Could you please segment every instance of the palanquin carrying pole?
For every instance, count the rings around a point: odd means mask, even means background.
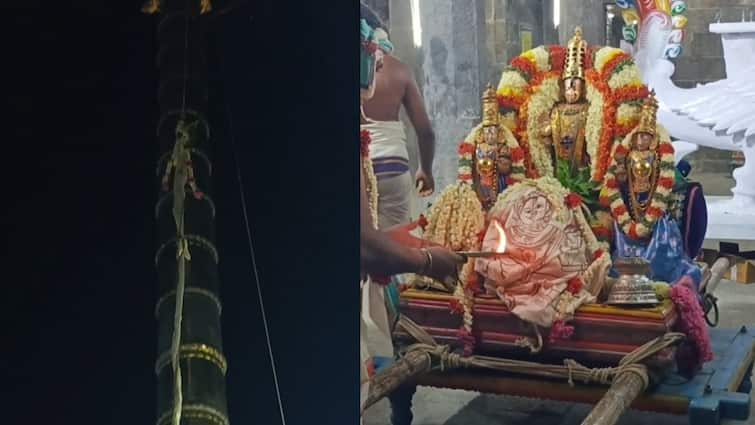
[[[208,0],[149,0],[142,11],[158,16],[157,34],[159,46],[156,58],[160,76],[158,93],[160,113],[157,127],[160,155],[157,162],[156,181],[159,193],[155,210],[157,225],[157,245],[154,259],[158,273],[159,293],[155,311],[158,322],[158,351],[155,369],[158,384],[157,399],[157,425],[228,425],[225,379],[227,364],[222,349],[218,269],[218,254],[214,240],[214,220],[215,208],[210,194],[212,165],[208,149],[211,139],[210,125],[207,117],[208,99],[206,15],[212,9]]]

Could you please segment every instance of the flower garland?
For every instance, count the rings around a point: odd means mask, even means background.
[[[668,202],[674,183],[675,176],[674,151],[670,138],[664,129],[659,125],[657,129],[658,145],[656,154],[659,158],[658,166],[660,171],[657,179],[655,192],[652,197],[651,202],[641,219],[637,217],[632,218],[622,196],[620,186],[616,176],[617,161],[616,156],[625,158],[631,148],[631,141],[634,131],[627,135],[622,142],[615,147],[613,154],[614,159],[605,177],[605,183],[602,203],[610,205],[612,214],[625,234],[634,239],[644,239],[650,235],[658,219],[664,215],[668,207]]]
[[[551,53],[546,46],[540,46],[522,53],[521,57],[524,57],[534,63],[537,71],[540,72],[546,72],[551,70]]]
[[[610,160],[611,145],[614,140],[616,112],[616,108],[607,84],[596,70],[587,70],[586,77],[588,84],[587,99],[590,104],[586,126],[586,137],[588,153],[592,160],[592,180],[598,182],[602,181],[606,169]]]
[[[482,124],[479,124],[472,130],[460,145],[458,151],[459,157],[458,180],[464,182],[472,184],[473,180],[474,155],[476,148],[478,142],[482,140]],[[499,127],[499,135],[502,135],[505,145],[510,149],[510,158],[512,162],[512,171],[506,183],[519,181],[525,178],[525,165],[524,161],[525,157],[524,153],[509,129],[502,123]]]
[[[532,80],[531,90],[532,94],[520,112],[520,119],[524,124],[525,128],[520,137],[528,141],[531,163],[538,176],[554,176],[554,171],[550,153],[542,133],[542,124],[540,120],[544,118],[550,119],[550,112],[559,100],[560,93],[558,72],[549,72],[540,74]]]
[[[484,230],[485,218],[481,204],[472,186],[463,182],[459,182],[450,186],[443,191],[431,208],[427,216],[427,223],[423,238],[435,243],[457,251],[464,250],[478,250],[481,243],[477,235]]]
[[[639,118],[639,110],[627,107],[622,108],[626,102],[630,104],[647,95],[647,87],[643,84],[637,67],[630,56],[619,49],[608,47],[589,47],[585,57],[586,99],[590,104],[586,125],[586,148],[591,160],[591,179],[596,182],[602,182],[611,160],[611,150],[636,124]],[[559,81],[567,49],[562,46],[542,46],[523,53],[511,62],[511,66],[502,73],[497,93],[502,114],[510,114],[516,123],[515,134],[525,156],[524,162],[527,177],[532,178],[553,174],[553,168],[539,131],[541,127],[540,119],[547,114],[560,99]]]
[[[458,338],[463,345],[463,356],[470,356],[473,354],[476,341],[472,333],[474,318],[473,314],[474,306],[474,295],[480,290],[474,287],[477,285],[477,275],[474,269],[474,260],[470,259],[462,268],[461,276],[460,277],[461,281],[456,286],[451,307],[453,312],[461,313],[463,315],[462,324],[457,333]],[[474,279],[470,278],[474,275]]]
[[[368,198],[368,203],[373,224],[376,230],[378,227],[378,188],[377,179],[373,167],[372,161],[369,155],[369,146],[371,142],[371,136],[368,130],[360,130],[360,151],[362,158],[362,165],[365,178],[365,188]]]

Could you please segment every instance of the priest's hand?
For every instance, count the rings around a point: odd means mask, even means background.
[[[431,195],[434,191],[435,182],[431,172],[426,172],[422,169],[419,169],[416,174],[415,179],[415,184],[418,189],[420,197],[425,197]]]
[[[424,274],[437,280],[445,282],[457,279],[459,269],[466,261],[464,257],[444,247],[438,246],[434,246],[426,249],[430,257],[429,266]]]

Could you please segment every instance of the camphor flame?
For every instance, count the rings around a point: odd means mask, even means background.
[[[493,223],[498,233],[499,237],[499,242],[497,247],[495,251],[497,253],[504,253],[506,249],[507,241],[505,233],[499,222],[494,220]]]

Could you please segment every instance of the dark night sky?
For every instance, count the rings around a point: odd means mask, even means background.
[[[33,1],[3,10],[3,95],[2,208],[6,231],[1,259],[3,332],[0,365],[3,388],[10,391],[8,424],[88,424],[127,425],[153,423],[155,416],[155,275],[152,264],[154,187],[152,178],[157,151],[154,129],[157,118],[155,20],[138,13],[141,0],[45,6]],[[317,424],[345,424],[344,412],[356,413],[357,320],[356,283],[351,294],[334,285],[357,276],[356,197],[356,167],[321,167],[323,151],[337,164],[356,158],[356,83],[355,63],[342,64],[338,52],[356,51],[356,31],[343,31],[344,14],[356,23],[356,5],[315,19],[308,17],[315,9],[292,11],[259,2],[224,19],[218,38],[225,69],[215,90],[216,100],[226,98],[232,109],[261,275],[289,424],[313,423],[311,411],[317,408]],[[276,406],[265,348],[225,122],[219,122],[215,149],[218,244],[220,252],[225,350],[230,364],[228,388],[232,424],[277,424]],[[318,241],[316,247],[303,241],[301,247],[319,252],[285,265],[279,250],[297,244],[297,237]],[[302,40],[289,38],[292,27],[303,38],[322,37],[315,45],[327,45],[328,54],[296,51]],[[328,251],[342,264],[354,261],[344,274],[317,261]],[[333,351],[334,334],[351,342]],[[319,391],[314,386],[325,382],[337,390]],[[319,95],[317,86],[330,90],[330,96]],[[352,148],[341,148],[350,137],[355,140]]]

